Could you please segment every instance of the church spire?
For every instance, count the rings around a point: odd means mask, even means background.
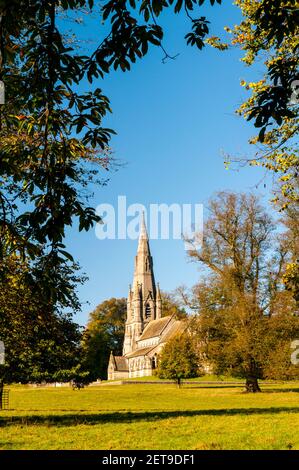
[[[149,241],[145,221],[144,213],[142,213],[140,220],[140,227],[137,254],[135,257],[135,264],[134,277],[132,287],[129,292],[127,307],[127,316],[124,343],[123,354],[125,355],[129,353],[134,349],[136,342],[147,324],[152,320],[161,318],[161,297],[157,293],[153,269],[153,260],[150,252]]]
[[[146,252],[150,255],[149,241],[146,227],[145,222],[144,212],[142,212],[140,221],[139,226],[139,238],[138,245],[137,254],[141,252]]]
[[[145,222],[144,212],[142,212],[141,217],[140,223],[139,240],[142,239],[144,239],[148,240],[148,237]]]
[[[137,254],[135,258],[135,268],[133,286],[133,290],[135,290],[138,284],[141,285],[142,293],[142,299],[144,303],[150,295],[153,300],[156,295],[156,289],[153,270],[153,264],[152,257],[150,251],[149,242],[145,222],[144,213],[142,213],[140,221],[140,227]]]

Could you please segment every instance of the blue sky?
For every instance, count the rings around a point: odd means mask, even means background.
[[[133,66],[130,72],[114,72],[97,83],[110,99],[113,112],[103,124],[116,130],[118,134],[110,141],[115,157],[122,164],[118,171],[111,171],[109,184],[93,189],[95,195],[89,204],[95,206],[102,203],[116,204],[118,195],[126,195],[128,204],[141,203],[147,207],[151,203],[201,203],[205,205],[210,197],[218,190],[257,191],[265,200],[265,204],[270,198],[270,184],[256,186],[264,175],[263,170],[256,168],[243,168],[238,171],[226,170],[223,163],[223,152],[239,157],[252,155],[253,150],[246,141],[254,131],[252,126],[233,112],[247,95],[240,85],[240,79],[261,79],[263,67],[262,62],[250,70],[240,62],[241,52],[233,49],[222,53],[209,47],[202,51],[185,46],[184,36],[191,27],[184,17],[166,13],[161,21],[166,31],[164,44],[169,54],[179,54],[176,60],[168,60],[166,64],[162,63],[163,52],[159,48],[152,49],[146,57]],[[82,303],[82,311],[75,320],[85,325],[89,313],[98,304],[108,298],[126,296],[129,284],[132,279],[137,242],[130,240],[98,240],[93,229],[88,233],[77,233],[75,226],[67,235],[67,245],[90,279],[79,290],[79,296]],[[151,249],[154,260],[155,275],[163,290],[171,291],[180,285],[192,286],[199,279],[200,267],[188,262],[182,240],[151,240]],[[228,1],[221,6],[208,7],[202,10],[201,16],[207,14],[211,22],[211,35],[223,35],[223,26],[238,23],[240,19],[239,10]],[[95,15],[84,19],[85,23],[75,27],[75,32],[92,41],[84,46],[92,51],[103,35]]]

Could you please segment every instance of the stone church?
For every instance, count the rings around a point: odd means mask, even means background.
[[[157,365],[157,358],[164,345],[171,338],[184,330],[184,323],[173,316],[162,316],[162,300],[159,285],[156,286],[153,269],[153,262],[150,250],[148,237],[145,225],[144,218],[142,217],[139,237],[137,254],[135,258],[135,268],[132,288],[130,285],[127,301],[127,317],[125,327],[125,332],[122,356],[114,356],[111,352],[108,368],[108,380],[131,378],[153,375],[153,371]]]

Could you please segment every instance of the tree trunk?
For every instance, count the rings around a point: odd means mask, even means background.
[[[259,386],[258,381],[256,377],[247,377],[246,382],[246,392],[254,393],[259,392],[261,392],[261,390]]]
[[[180,388],[181,386],[181,378],[177,378],[177,387]]]

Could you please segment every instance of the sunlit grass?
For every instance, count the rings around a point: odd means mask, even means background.
[[[263,394],[245,394],[242,387],[230,385],[210,385],[200,384],[186,385],[179,389],[174,385],[152,385],[144,383],[138,385],[109,386],[89,387],[76,392],[69,388],[47,388],[11,387],[10,398],[10,410],[0,412],[0,449],[290,449],[299,449],[299,383],[281,384],[263,386]]]

